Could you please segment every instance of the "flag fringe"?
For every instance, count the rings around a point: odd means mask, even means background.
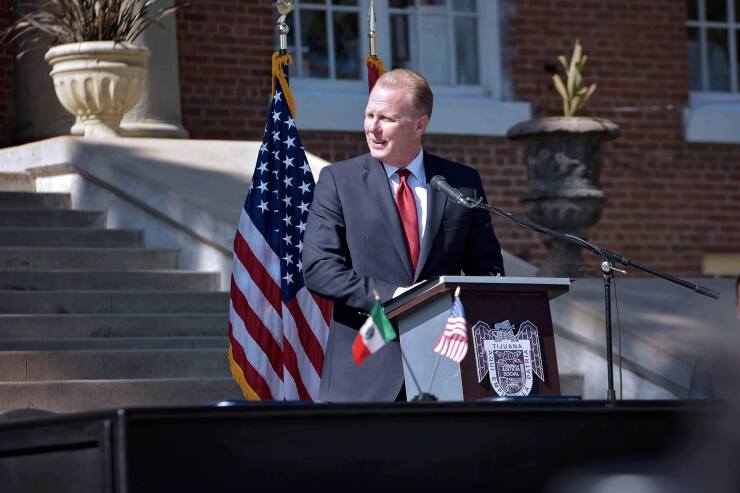
[[[366,59],[366,65],[373,65],[377,70],[379,76],[383,74],[385,70],[382,60],[378,57],[374,55],[368,55]]]
[[[257,393],[253,390],[247,382],[242,369],[236,362],[233,357],[231,343],[229,343],[228,351],[228,355],[232,376],[241,389],[244,396],[247,400],[261,400]]]
[[[274,52],[272,56],[272,95],[275,95],[275,78],[278,78],[283,88],[288,106],[292,116],[294,119],[296,116],[295,105],[293,95],[286,78],[283,66],[286,66],[292,62],[292,58],[290,54],[280,55],[280,52]]]
[[[385,71],[382,59],[374,55],[369,55],[366,59],[366,65],[368,73],[368,92],[371,92],[378,79],[380,78]]]

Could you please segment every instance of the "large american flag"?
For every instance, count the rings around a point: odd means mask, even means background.
[[[463,306],[459,297],[455,296],[450,314],[444,329],[437,341],[435,345],[434,351],[458,363],[462,361],[467,353],[468,349],[468,341],[466,323]]]
[[[274,89],[263,140],[234,241],[234,248],[229,319],[229,355],[233,377],[240,385],[246,398],[264,400],[304,400],[313,401],[317,399],[331,314],[330,303],[310,293],[304,284],[301,258],[304,232],[310,204],[313,196],[314,180],[302,146],[289,104],[289,89],[281,65],[277,65],[280,73],[274,75]]]

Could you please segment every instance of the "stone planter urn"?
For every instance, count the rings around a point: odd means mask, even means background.
[[[65,109],[77,117],[78,122],[82,124],[85,137],[118,137],[122,116],[133,108],[141,96],[146,83],[150,53],[146,47],[131,43],[107,41],[92,41],[54,46],[46,53],[45,58],[51,67],[51,75],[57,97]]]
[[[526,213],[532,220],[558,232],[572,234],[586,239],[588,228],[596,224],[600,218],[605,195],[599,184],[601,168],[601,143],[618,137],[620,130],[616,124],[606,119],[583,117],[552,117],[527,121],[517,124],[508,131],[507,138],[522,141],[526,144],[525,158],[527,170],[528,186],[523,198]],[[543,237],[548,254],[547,263],[540,272],[544,276],[563,277],[581,277],[590,275],[595,271],[584,263],[580,248],[550,237]],[[595,259],[595,266],[601,260]]]

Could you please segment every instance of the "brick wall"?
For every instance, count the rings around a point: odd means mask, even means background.
[[[552,64],[558,54],[570,53],[574,39],[580,37],[590,58],[586,68],[586,78],[600,85],[586,113],[611,118],[624,130],[621,137],[605,146],[602,185],[608,197],[600,223],[593,229],[591,237],[594,241],[640,259],[656,268],[682,275],[700,274],[702,254],[740,251],[740,145],[689,144],[684,141],[681,110],[688,98],[688,74],[684,2],[661,0],[646,2],[635,0],[518,0],[509,4],[509,29],[506,35],[507,55],[517,99],[532,101],[537,114],[557,115],[560,110],[560,102],[551,84],[547,64]]]
[[[270,57],[274,47],[273,33],[274,29],[272,1],[267,0],[199,0],[177,13],[178,58],[180,69],[182,119],[192,138],[200,139],[255,140],[261,137],[271,84],[270,71]]]
[[[13,84],[13,57],[12,50],[8,43],[2,43],[0,46],[0,148],[9,145],[13,124],[13,94],[12,90]],[[0,0],[0,32],[7,28],[11,20],[10,5],[11,0]]]
[[[681,110],[688,97],[684,2],[672,0],[510,0],[505,3],[504,62],[513,84],[515,99],[532,102],[535,116],[559,115],[562,107],[550,79],[558,55],[570,53],[574,40],[580,37],[590,58],[586,70],[586,81],[600,85],[585,114],[613,119],[624,131],[619,139],[605,145],[602,185],[608,196],[601,222],[591,232],[590,239],[662,270],[685,276],[700,274],[703,253],[740,252],[740,146],[684,143]],[[202,0],[177,15],[184,123],[194,138],[260,139],[270,83],[268,59],[274,45],[271,6],[269,1]],[[491,200],[499,206],[523,215],[521,199],[526,183],[522,145],[502,138],[445,136],[426,136],[425,149],[479,168]],[[305,147],[332,162],[367,151],[361,133],[301,132]],[[539,237],[497,218],[493,220],[504,248],[537,264],[545,255]]]

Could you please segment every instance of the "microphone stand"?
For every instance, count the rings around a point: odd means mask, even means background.
[[[497,215],[526,228],[564,241],[594,253],[602,258],[601,267],[604,282],[605,304],[606,339],[607,376],[608,380],[607,399],[612,406],[616,399],[613,375],[613,360],[611,310],[611,286],[614,270],[625,273],[625,271],[616,268],[612,265],[616,263],[626,266],[632,266],[654,276],[659,277],[714,299],[719,299],[719,293],[710,289],[658,271],[630,258],[600,247],[575,235],[557,232],[539,224],[517,216],[483,202],[482,198],[476,200],[469,198],[464,198],[464,204],[455,196],[449,196],[452,200],[471,209],[476,208],[482,209]]]

